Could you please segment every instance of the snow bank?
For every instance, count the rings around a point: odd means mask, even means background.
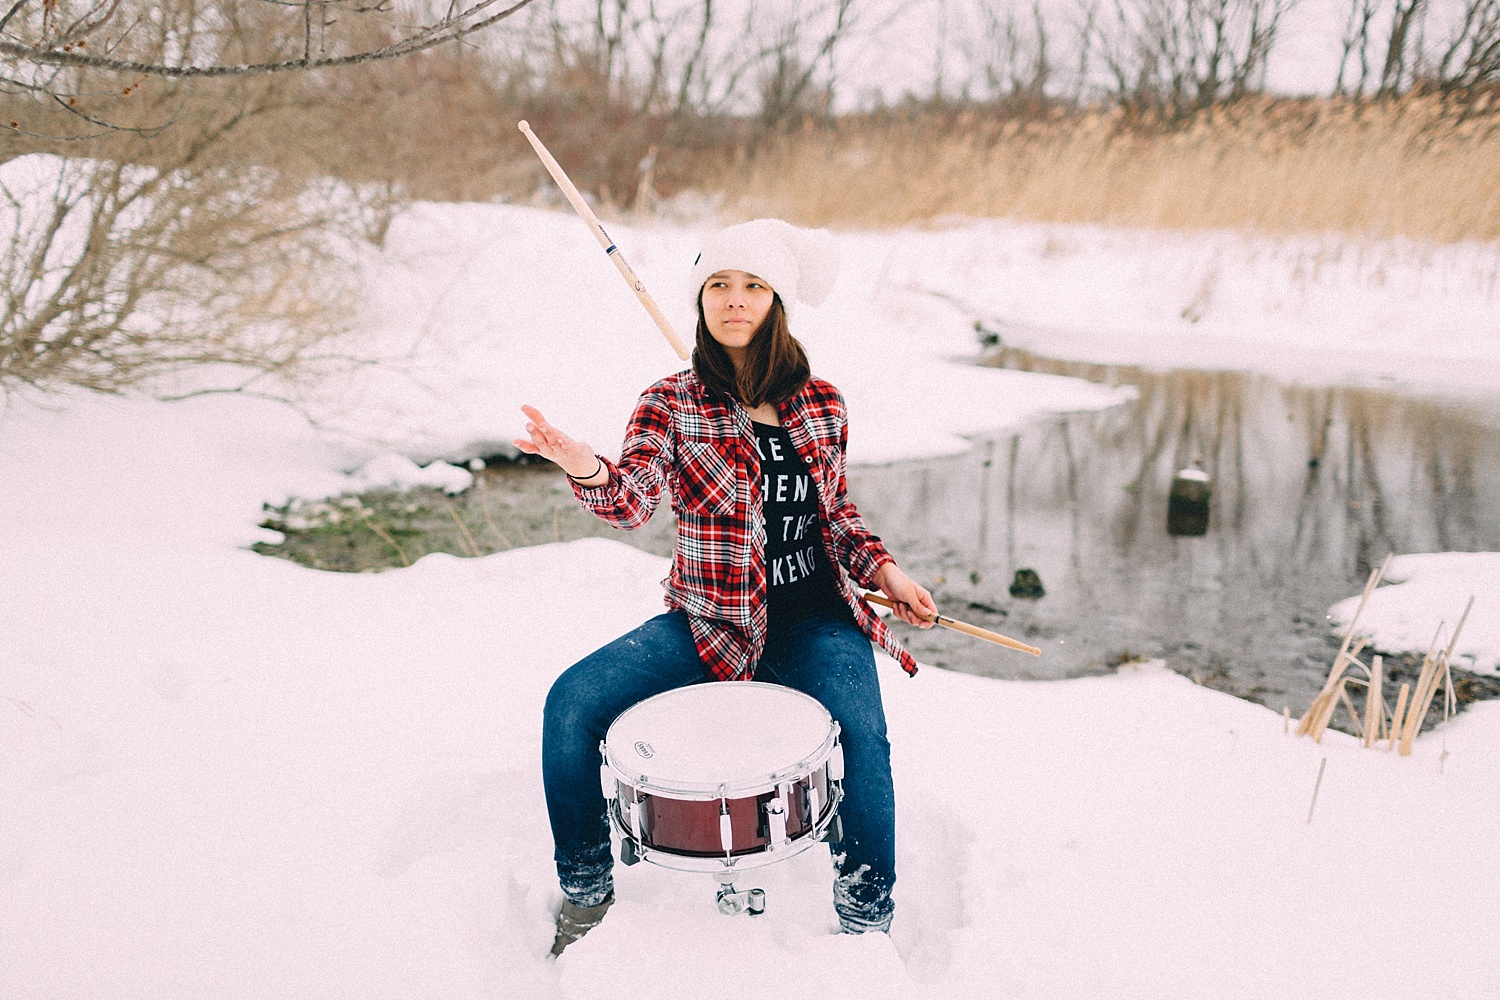
[[[1500,553],[1433,553],[1396,556],[1391,562],[1382,585],[1372,593],[1359,621],[1358,633],[1370,637],[1370,645],[1379,652],[1425,654],[1439,635],[1441,648],[1446,648],[1471,596],[1475,600],[1453,652],[1453,665],[1488,674],[1500,673]],[[1328,612],[1335,627],[1345,631],[1360,602],[1357,595],[1335,605]]]
[[[372,459],[350,474],[348,491],[358,493],[371,489],[382,488],[400,491],[414,488],[427,487],[443,490],[451,495],[463,492],[472,485],[473,477],[469,471],[439,460],[422,467],[404,456],[387,453]]]
[[[983,219],[930,232],[898,234],[902,249],[890,272],[891,283],[937,297],[999,332],[1006,343],[1052,356],[1114,364],[1255,370],[1311,385],[1345,381],[1390,383],[1428,390],[1491,393],[1500,380],[1499,244],[1434,245],[1405,240],[1362,240],[1338,234],[1272,237],[1228,231],[1169,232]]]
[[[764,989],[801,997],[1255,998],[1342,993],[1377,969],[1385,993],[1488,997],[1500,972],[1500,953],[1473,930],[1500,925],[1498,704],[1484,703],[1421,737],[1411,758],[1369,752],[1335,731],[1320,745],[1284,734],[1280,717],[1152,666],[1060,684],[1000,682],[928,669],[913,680],[881,660],[898,789],[899,912],[890,936],[836,936],[827,856],[817,849],[762,873],[768,912],[756,920],[719,916],[709,880],[640,865],[620,872],[618,904],[604,924],[555,963],[546,958],[557,892],[539,773],[539,714],[549,683],[568,663],[659,610],[663,561],[609,540],[587,540],[468,559],[429,555],[408,569],[372,575],[330,575],[248,553],[264,501],[340,493],[349,470],[388,450],[419,459],[487,452],[514,432],[525,400],[609,450],[640,387],[678,366],[574,218],[524,209],[426,207],[401,221],[374,275],[372,340],[391,364],[354,373],[309,405],[319,424],[263,400],[215,395],[168,406],[132,399],[73,398],[47,411],[14,400],[0,426],[0,988],[6,1000],[173,1000],[177,998],[591,997]],[[997,297],[1025,273],[998,268],[983,225],[939,234],[846,235],[843,297],[799,319],[815,365],[850,395],[856,454],[869,461],[965,446],[961,435],[1049,409],[1108,405],[1119,393],[1066,380],[972,370],[966,314],[914,279],[967,268],[967,286]],[[648,286],[669,290],[691,235],[664,227],[619,234]],[[1429,577],[1417,560],[1389,599]],[[1328,764],[1312,823],[1306,815],[1322,760]]]

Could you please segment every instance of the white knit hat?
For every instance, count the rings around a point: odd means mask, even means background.
[[[789,319],[797,301],[816,307],[826,299],[837,277],[839,266],[838,246],[827,229],[804,230],[779,219],[758,219],[723,229],[709,237],[693,265],[690,277],[691,301],[696,312],[702,288],[709,276],[722,270],[741,270],[763,279],[780,297]]]

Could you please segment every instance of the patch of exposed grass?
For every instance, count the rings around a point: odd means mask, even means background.
[[[633,532],[619,532],[581,508],[556,470],[519,465],[492,467],[477,474],[472,488],[454,497],[432,487],[401,491],[381,490],[329,499],[295,499],[283,505],[266,505],[262,526],[283,534],[281,543],[259,542],[252,547],[259,553],[289,559],[311,568],[345,572],[375,571],[409,565],[425,555],[438,552],[461,556],[481,556],[512,548],[591,537],[615,537],[662,556],[671,554],[675,530],[671,514],[659,512],[646,527]]]

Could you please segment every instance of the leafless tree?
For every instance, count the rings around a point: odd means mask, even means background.
[[[1457,25],[1451,29],[1425,70],[1425,75],[1432,86],[1446,93],[1476,93],[1500,83],[1500,0],[1466,0]]]
[[[1380,0],[1351,0],[1342,46],[1342,51],[1333,94],[1340,96],[1360,95],[1365,93],[1371,76],[1370,54],[1371,48],[1371,30]],[[1355,69],[1350,62],[1357,62],[1357,76],[1353,75]]]
[[[1408,89],[1414,61],[1420,58],[1420,27],[1427,8],[1427,0],[1395,0],[1390,30],[1377,95],[1386,97],[1395,96]]]
[[[1113,0],[1112,15],[1097,22],[1094,43],[1108,73],[1114,97],[1127,105],[1158,111],[1173,119],[1253,92],[1263,85],[1267,62],[1284,16],[1296,0]]]
[[[754,42],[758,69],[759,116],[763,130],[772,130],[797,115],[827,113],[831,108],[837,76],[835,62],[838,46],[852,33],[856,20],[853,0],[829,0],[826,4],[803,17],[786,18],[778,24],[745,25]]]
[[[1018,15],[1016,7],[1008,5],[1002,8],[987,4],[981,7],[983,52],[978,60],[987,94],[993,100],[1020,101],[1039,106],[1047,100],[1055,73],[1049,48],[1049,28],[1040,3],[1034,1],[1029,10]]]
[[[1352,0],[1335,94],[1357,96],[1371,93],[1390,99],[1417,90],[1461,97],[1475,97],[1500,83],[1500,0],[1464,0],[1457,6],[1434,7],[1426,0],[1395,0],[1387,10],[1379,0]],[[1371,26],[1383,14],[1389,16],[1385,36],[1377,37]],[[1371,62],[1379,58],[1378,77]]]

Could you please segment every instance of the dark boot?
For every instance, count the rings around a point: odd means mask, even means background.
[[[551,951],[553,957],[559,956],[568,946],[596,927],[615,900],[612,893],[601,904],[590,907],[581,907],[565,900],[558,916],[556,936]]]

